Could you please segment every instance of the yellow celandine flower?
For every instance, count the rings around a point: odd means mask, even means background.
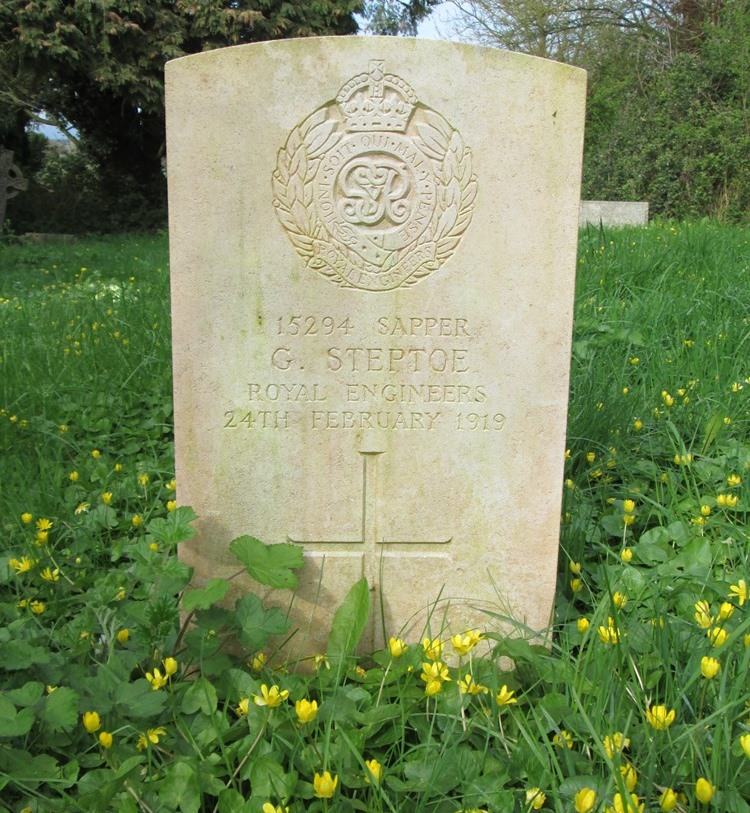
[[[675,720],[676,712],[674,709],[668,711],[665,705],[652,705],[646,712],[646,717],[649,724],[656,730],[665,730],[669,728]]]
[[[330,662],[326,654],[318,654],[314,656],[314,660],[315,668],[319,669],[324,666],[328,669],[330,669]]]
[[[172,657],[168,657],[163,660],[166,675],[170,677],[176,673],[178,669],[178,663],[176,659]]]
[[[382,766],[376,758],[364,761],[368,772],[365,776],[365,781],[369,784],[373,779],[376,784],[380,783],[382,775]]]
[[[496,701],[499,707],[503,707],[508,705],[517,704],[517,698],[514,696],[516,691],[508,689],[507,685],[503,685],[500,690],[496,695]]]
[[[728,620],[734,613],[735,609],[734,605],[729,602],[724,602],[720,605],[718,619],[722,621]]]
[[[37,520],[36,525],[37,530],[42,531],[46,531],[50,530],[53,526],[53,522],[46,518],[41,518]]]
[[[643,422],[639,419],[635,419],[633,426],[634,430],[637,432],[642,430],[643,426]]]
[[[407,646],[402,639],[393,637],[391,637],[388,644],[390,653],[393,658],[400,658],[407,650]]]
[[[635,522],[636,518],[636,514],[623,514],[623,522],[626,526],[630,526]]]
[[[571,734],[566,729],[561,729],[560,732],[555,734],[552,741],[554,745],[560,748],[564,748],[573,749],[573,739]]]
[[[727,631],[719,627],[715,627],[706,631],[709,639],[713,647],[718,648],[724,645],[728,637]]]
[[[295,702],[295,710],[300,724],[306,724],[315,720],[318,710],[318,705],[316,700],[310,701],[306,699],[300,699]]]
[[[289,807],[275,806],[270,802],[265,802],[262,807],[262,813],[289,813]]]
[[[709,781],[703,777],[701,777],[696,781],[695,793],[698,800],[703,804],[708,804],[711,800],[716,789]]]
[[[570,561],[569,564],[569,569],[572,574],[577,576],[581,574],[582,570],[582,566],[580,562]]]
[[[425,637],[422,642],[422,645],[425,656],[430,660],[434,661],[438,661],[442,654],[444,643],[438,638],[432,639]]]
[[[661,794],[659,798],[660,810],[663,813],[671,813],[674,809],[677,802],[677,793],[671,788],[666,788]]]
[[[574,803],[576,813],[588,813],[593,810],[596,802],[596,793],[592,788],[584,787],[575,794]]]
[[[526,790],[525,795],[526,803],[530,810],[540,810],[543,806],[546,800],[546,796],[539,787],[534,787]]]
[[[626,595],[618,591],[616,591],[612,597],[613,604],[619,609],[622,609],[626,604],[628,600]]]
[[[41,571],[40,575],[43,580],[49,582],[58,582],[60,574],[59,568],[55,568],[54,571],[48,566]]]
[[[746,633],[743,637],[743,641],[745,648],[746,648],[750,647],[750,633]]]
[[[704,678],[711,679],[717,675],[720,669],[720,662],[715,658],[704,656],[701,660],[701,673]]]
[[[727,483],[731,486],[736,486],[741,484],[742,480],[740,476],[734,473],[730,474],[727,478]]]
[[[48,539],[49,531],[38,531],[36,535],[37,538],[35,543],[37,546],[41,546],[46,543],[47,543]]]
[[[124,600],[123,599],[127,596],[126,589],[123,587],[118,590],[118,591],[114,598],[118,601]]]
[[[33,515],[32,514],[28,512],[24,512],[21,516],[21,520],[23,524],[27,524],[27,525],[31,523],[33,519]]]
[[[101,452],[99,450],[95,449],[91,451],[92,458],[97,459],[101,456]]]
[[[619,643],[620,637],[620,631],[616,626],[612,617],[609,616],[607,626],[599,626],[597,631],[601,641],[605,644],[610,644],[614,645]]]
[[[622,562],[627,564],[631,562],[633,556],[633,552],[631,548],[627,547],[622,549],[620,556]]]
[[[623,509],[624,513],[629,514],[634,512],[636,507],[635,501],[631,499],[627,499],[623,501]]]
[[[629,763],[620,766],[620,772],[625,786],[628,792],[632,792],[635,788],[637,784],[637,773],[633,765]]]
[[[168,491],[173,492],[176,490],[176,481],[177,480],[173,479],[168,482],[165,486]]]
[[[710,516],[711,512],[711,508],[710,506],[706,504],[702,504],[700,509],[701,513],[702,516],[706,517]]]
[[[701,600],[695,604],[695,612],[694,617],[696,621],[701,628],[707,629],[711,627],[714,621],[713,617],[710,613],[710,606],[707,601]]]
[[[579,578],[575,578],[570,580],[570,587],[572,593],[576,594],[582,590],[583,588],[582,580]]]
[[[131,521],[133,526],[137,528],[141,526],[143,522],[143,521],[140,515],[136,514],[132,517]]]
[[[744,753],[749,760],[750,758],[750,733],[742,735],[739,739],[740,745]]]
[[[99,715],[96,711],[88,711],[82,714],[82,722],[84,727],[88,733],[94,733],[101,727],[101,723]]]
[[[467,694],[476,695],[482,693],[486,694],[490,690],[486,686],[476,683],[473,678],[472,675],[467,673],[463,679],[459,680],[458,685],[461,694]]]
[[[70,481],[74,483],[78,482],[79,478],[79,474],[78,471],[71,471],[68,476]]]
[[[639,803],[638,797],[635,793],[631,793],[629,797],[618,793],[613,796],[613,806],[605,808],[605,813],[643,813],[645,809],[645,803]]]
[[[149,544],[149,550],[153,552],[157,552],[159,551],[159,547],[158,543],[154,542],[153,542]]]
[[[248,697],[244,697],[240,699],[238,705],[234,708],[238,716],[244,716],[248,714],[249,708],[249,702],[250,702]]]
[[[136,745],[137,750],[140,751],[147,747],[150,743],[155,745],[159,743],[161,737],[166,736],[166,729],[162,727],[156,727],[158,728],[149,729],[145,732],[139,735]]]
[[[125,644],[129,639],[130,634],[128,628],[123,628],[116,633],[116,638],[119,644]]]
[[[101,494],[101,499],[104,504],[108,506],[112,503],[113,496],[112,492],[105,492]]]
[[[37,560],[33,560],[26,556],[22,556],[20,560],[19,559],[11,558],[7,563],[15,570],[16,574],[24,573],[29,571],[37,564]]]
[[[625,749],[629,747],[630,743],[630,739],[624,736],[624,734],[620,732],[615,732],[614,734],[605,736],[603,740],[603,746],[607,756],[611,759]]]
[[[565,487],[573,491],[576,487],[575,483],[572,479],[568,478],[564,481],[564,483]]]
[[[74,510],[74,515],[78,515],[89,512],[90,507],[90,503],[86,502],[80,502]]]
[[[587,617],[582,617],[577,620],[577,627],[578,631],[582,634],[588,631],[590,623]]]
[[[99,742],[102,748],[107,749],[111,748],[113,741],[113,735],[106,731],[101,731],[98,736]]]
[[[172,512],[176,510],[177,506],[177,504],[175,500],[171,500],[166,502],[166,508],[168,512]]]
[[[338,783],[338,776],[332,776],[328,771],[324,771],[323,774],[314,773],[313,785],[316,798],[331,798],[335,793]]]
[[[147,473],[142,473],[138,475],[138,481],[140,485],[145,487],[149,484],[150,478]]]
[[[426,683],[425,692],[428,697],[438,693],[442,690],[442,683],[450,681],[448,666],[439,661],[435,661],[431,663],[423,662],[422,666],[423,670],[420,678]]]
[[[484,637],[477,629],[467,631],[465,635],[457,634],[451,638],[451,644],[456,654],[462,656],[468,654]]]
[[[151,685],[153,690],[155,691],[160,689],[167,685],[169,679],[168,675],[162,675],[160,669],[156,668],[151,672],[147,672],[145,676],[148,681]]]
[[[730,586],[729,597],[737,600],[740,606],[744,605],[748,598],[748,588],[745,578],[739,580],[737,584]]]
[[[37,600],[33,600],[29,605],[33,613],[37,615],[41,615],[45,611],[46,605],[42,602]]]
[[[262,652],[255,654],[249,664],[252,670],[256,672],[262,671],[266,663],[266,655]]]
[[[595,462],[596,458],[596,453],[592,451],[586,454],[586,458],[589,463],[592,464]]]
[[[269,708],[275,708],[279,706],[289,697],[289,690],[280,690],[278,685],[274,685],[269,689],[266,684],[261,684],[261,695],[253,695],[253,700],[256,705],[261,706],[265,706]]]

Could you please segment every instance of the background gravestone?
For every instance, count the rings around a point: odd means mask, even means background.
[[[2,232],[3,225],[5,221],[5,217],[7,202],[18,194],[18,192],[27,189],[28,185],[28,180],[23,178],[21,172],[13,163],[13,152],[6,149],[0,145],[0,232]]]
[[[548,625],[554,596],[565,434],[585,91],[585,72],[560,64],[480,47],[390,38],[322,38],[247,45],[188,57],[167,65],[167,95],[177,477],[179,499],[199,514],[199,535],[181,550],[200,582],[238,569],[226,546],[236,536],[249,533],[267,543],[294,542],[304,546],[306,562],[297,594],[270,597],[291,612],[300,633],[290,645],[298,653],[323,651],[334,610],[356,579],[367,576],[373,593],[372,622],[363,646],[376,646],[392,635],[419,637],[428,623],[433,633],[499,625],[487,610],[539,630]]]

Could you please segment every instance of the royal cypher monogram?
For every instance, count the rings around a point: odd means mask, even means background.
[[[420,103],[411,87],[400,77],[385,73],[383,60],[372,60],[368,72],[353,77],[341,89],[336,99],[319,108],[293,129],[279,155],[273,178],[274,207],[293,245],[308,266],[340,286],[372,291],[386,291],[415,283],[438,269],[454,252],[470,222],[477,189],[476,177],[472,174],[472,155],[458,132],[440,114]]]

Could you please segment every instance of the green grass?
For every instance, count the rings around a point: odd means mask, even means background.
[[[279,673],[257,659],[284,621],[249,595],[231,611],[214,605],[227,588],[223,582],[185,594],[192,622],[182,627],[177,602],[191,575],[175,556],[176,546],[190,534],[190,510],[174,507],[167,247],[165,236],[86,241],[70,246],[0,246],[0,516],[0,810],[77,811],[289,811],[529,811],[534,787],[545,793],[544,810],[619,811],[615,794],[636,794],[630,810],[750,811],[750,601],[740,601],[750,582],[750,414],[750,229],[698,224],[654,224],[646,229],[581,233],[558,593],[550,650],[536,646],[522,631],[507,639],[489,617],[485,636],[435,681],[435,696],[426,696],[428,656],[418,640],[353,663],[348,632],[361,624],[367,601],[357,585],[337,616],[325,664],[312,675]],[[263,684],[290,693],[275,707],[255,705]],[[314,699],[320,706],[314,719],[300,723],[293,701]],[[250,543],[239,543],[239,565],[253,573],[258,557]],[[230,635],[245,643],[249,664],[219,646]],[[338,779],[332,799],[320,797],[325,770]],[[87,732],[81,714],[98,713],[101,729]],[[488,692],[460,692],[469,675]],[[365,766],[373,758],[383,767],[378,783]],[[674,710],[663,730],[652,724]],[[282,570],[296,567],[288,552]],[[611,747],[616,733],[628,746]],[[672,788],[674,807],[661,796]]]

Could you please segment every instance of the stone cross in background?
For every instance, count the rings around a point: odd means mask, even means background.
[[[544,630],[549,623],[555,591],[564,456],[586,75],[578,68],[488,48],[396,38],[340,37],[253,44],[186,57],[167,64],[167,93],[177,496],[199,514],[196,537],[181,547],[181,558],[195,569],[195,583],[233,574],[238,566],[228,550],[229,540],[246,533],[267,543],[301,543],[306,560],[295,597],[278,592],[263,597],[289,610],[298,633],[289,644],[291,657],[324,651],[333,614],[354,582],[365,576],[372,592],[372,619],[361,645],[370,650],[396,635],[410,640],[473,628]],[[234,580],[234,593],[260,588]]]
[[[7,201],[17,195],[19,191],[27,190],[28,184],[28,180],[23,178],[21,171],[13,164],[13,152],[0,145],[0,233],[4,224]]]

